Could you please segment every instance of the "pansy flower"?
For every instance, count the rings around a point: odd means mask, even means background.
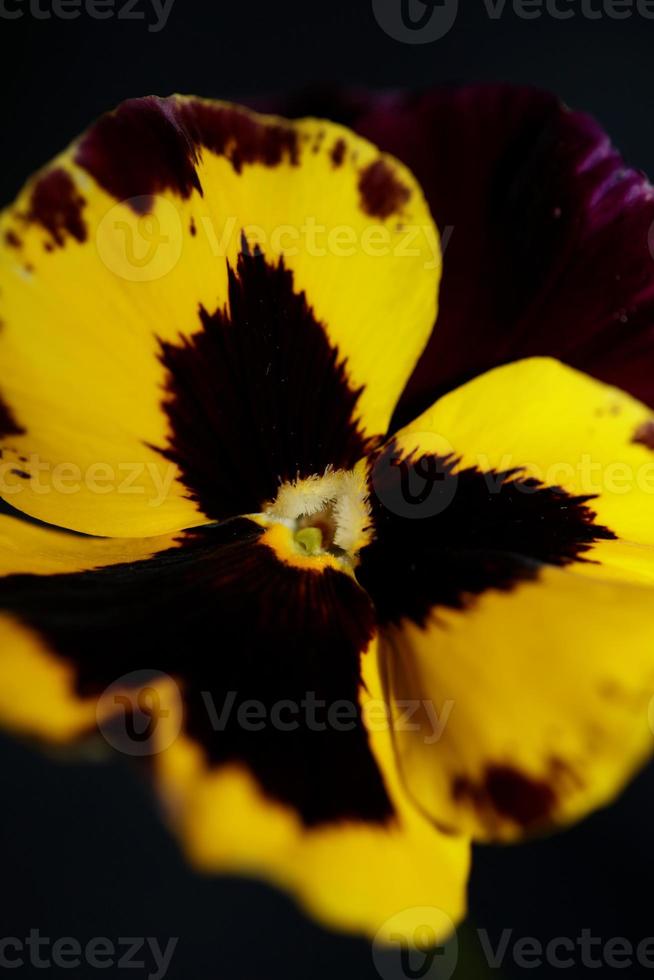
[[[139,711],[150,718],[148,766],[168,818],[197,867],[256,875],[278,884],[327,925],[389,938],[399,912],[407,929],[424,923],[425,907],[442,911],[433,926],[441,935],[464,914],[470,841],[512,840],[567,823],[611,799],[651,748],[648,703],[654,689],[654,427],[645,362],[652,300],[648,231],[653,195],[643,178],[626,169],[593,124],[532,93],[474,89],[359,107],[354,130],[315,117],[290,120],[189,97],[131,100],[103,118],[27,185],[1,219],[0,406],[2,496],[18,512],[0,517],[0,716],[10,730],[63,745],[122,726],[136,734]],[[444,277],[437,317],[442,251],[430,208],[443,227]]]

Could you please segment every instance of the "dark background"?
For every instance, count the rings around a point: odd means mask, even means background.
[[[1,19],[0,90],[3,94],[0,204],[9,203],[31,171],[49,159],[100,113],[128,96],[177,92],[236,98],[331,81],[382,87],[410,87],[450,81],[503,80],[532,83],[556,91],[568,104],[591,112],[601,120],[630,163],[654,173],[654,21],[628,20],[521,20],[507,7],[500,20],[489,20],[481,0],[463,0],[456,24],[445,38],[425,46],[403,44],[389,38],[375,22],[369,0],[308,0],[304,2],[176,0],[167,26],[159,33],[148,32],[146,21],[38,20],[27,11],[19,20]],[[154,804],[139,776],[123,763],[62,765],[5,738],[0,741],[1,806],[0,936],[25,936],[32,927],[51,937],[134,936],[181,937],[168,976],[173,980],[378,978],[368,945],[362,940],[331,936],[305,920],[288,899],[255,883],[204,878],[190,874],[157,818]],[[488,929],[495,944],[503,929],[513,929],[513,937],[578,937],[585,927],[604,940],[623,935],[635,943],[654,934],[651,887],[654,864],[654,773],[643,773],[618,804],[559,837],[517,848],[479,850],[471,883],[471,924],[460,934],[463,951],[455,977],[463,980],[524,975],[508,959],[501,971],[486,971],[475,929]],[[56,975],[81,977],[120,976],[125,971],[69,970]],[[561,971],[543,967],[526,973],[557,977]],[[580,965],[567,970],[566,976],[586,975]],[[384,980],[396,975],[390,958]],[[12,972],[17,977],[32,975],[28,967]],[[21,1],[6,0],[12,10]]]

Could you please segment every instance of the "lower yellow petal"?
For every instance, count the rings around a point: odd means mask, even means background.
[[[55,653],[38,633],[21,622],[18,615],[3,614],[0,618],[0,722],[10,730],[59,742],[66,742],[85,732],[94,730],[98,716],[96,698],[78,696],[75,687],[74,665]],[[26,575],[47,577],[139,561],[176,547],[178,543],[174,535],[145,539],[102,539],[73,534],[34,524],[24,519],[0,514],[0,578]],[[112,705],[102,703],[100,714],[105,715]],[[89,646],[93,645],[94,637],[89,635]]]
[[[469,844],[465,837],[440,833],[413,805],[400,786],[377,672],[376,653],[370,652],[364,656],[363,671],[367,692],[361,703],[369,719],[371,745],[397,813],[392,824],[385,826],[346,822],[309,828],[303,826],[295,811],[266,797],[245,768],[235,765],[207,771],[200,749],[185,738],[157,757],[158,776],[172,819],[193,862],[205,870],[246,874],[262,878],[290,892],[307,911],[329,927],[378,937],[378,942],[391,942],[398,914],[402,913],[402,929],[409,937],[425,926],[436,940],[444,939],[465,913],[465,895],[469,861]]]
[[[75,694],[73,669],[60,659],[50,654],[36,634],[10,617],[2,616],[0,620],[0,716],[3,726],[19,733],[63,743],[92,728],[95,723],[96,713],[95,699],[81,699]]]
[[[387,629],[383,646],[383,669],[394,711],[396,747],[406,783],[415,800],[442,825],[480,838],[510,840],[524,833],[570,822],[611,800],[654,746],[651,705],[654,692],[654,592],[644,585],[603,581],[569,571],[543,568],[537,581],[521,583],[510,592],[488,591],[466,610],[435,609],[424,629],[410,622]]]

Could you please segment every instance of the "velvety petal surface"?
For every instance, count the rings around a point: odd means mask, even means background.
[[[437,327],[397,410],[396,425],[406,424],[445,391],[501,363],[533,355],[555,356],[654,405],[654,382],[651,368],[654,346],[654,268],[653,249],[654,195],[646,176],[626,164],[596,120],[564,105],[556,96],[533,89],[506,85],[474,85],[458,88],[438,88],[419,94],[376,94],[364,91],[310,91],[275,103],[282,112],[303,115],[311,110],[343,121],[410,166],[422,186],[443,239],[444,258]]]
[[[373,600],[381,627],[382,670],[395,715],[395,741],[407,788],[437,823],[487,839],[506,839],[577,818],[612,797],[653,746],[648,710],[654,687],[652,600],[654,504],[653,451],[638,440],[651,410],[627,395],[552,360],[536,358],[497,368],[448,394],[392,440],[371,464],[372,505],[377,538],[362,552],[358,578]]]
[[[469,844],[466,838],[441,834],[419,813],[401,788],[391,743],[389,721],[377,673],[371,601],[339,559],[303,557],[287,528],[241,519],[184,533],[171,542],[104,542],[37,528],[7,517],[26,546],[19,556],[7,552],[0,587],[0,718],[17,732],[63,742],[100,731],[113,747],[148,759],[169,818],[192,859],[204,869],[258,875],[290,891],[304,906],[330,926],[389,938],[387,920],[403,912],[408,928],[430,927],[440,939],[464,913]]]
[[[8,613],[6,602],[0,615],[0,720],[4,726],[21,733],[64,742],[93,729],[96,723],[97,700],[80,694],[77,690],[74,666],[65,656],[61,657],[34,632],[16,607]],[[74,619],[76,612],[71,606],[67,607],[57,586],[70,575],[118,565],[123,570],[163,552],[170,554],[180,545],[175,535],[146,539],[101,539],[68,533],[36,525],[24,519],[0,514],[0,592],[8,578],[14,582],[32,582],[47,593],[49,584],[53,586],[52,605],[62,602],[59,612],[62,619]],[[91,634],[87,641],[89,657],[93,655],[95,639]]]
[[[196,865],[207,870],[260,875],[290,891],[302,905],[328,927],[360,933],[396,947],[398,928],[410,944],[426,935],[433,941],[446,939],[465,914],[470,845],[466,836],[441,832],[417,809],[407,795],[398,773],[379,671],[375,643],[362,658],[361,708],[372,750],[393,808],[393,818],[384,824],[347,820],[308,827],[299,821],[296,811],[263,794],[246,770],[234,765],[211,771],[196,747],[181,739],[156,758],[156,768],[169,808],[169,813]]]
[[[127,536],[152,535],[201,524],[213,517],[246,512],[286,470],[304,470],[328,456],[337,442],[342,456],[359,456],[367,441],[386,431],[395,403],[427,339],[433,321],[440,259],[438,238],[421,191],[407,169],[343,127],[317,120],[286,122],[225,104],[184,97],[128,101],[102,119],[28,184],[2,218],[0,230],[0,416],[3,475],[0,493],[19,509],[49,522],[93,534]]]
[[[592,580],[546,565],[532,581],[528,577],[509,590],[488,590],[466,609],[435,608],[421,626],[412,621],[386,629],[381,645],[381,662],[393,711],[396,744],[406,786],[413,797],[441,828],[470,833],[479,841],[511,840],[566,824],[611,801],[654,748],[651,705],[654,689],[652,587]]]

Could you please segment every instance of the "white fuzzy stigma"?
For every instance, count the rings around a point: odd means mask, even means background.
[[[364,464],[351,471],[327,469],[322,476],[315,475],[283,484],[274,502],[268,505],[265,512],[271,517],[291,523],[301,521],[306,526],[312,523],[311,518],[315,518],[317,524],[324,520],[329,520],[334,524],[333,546],[353,556],[371,539],[370,516],[365,468]]]

